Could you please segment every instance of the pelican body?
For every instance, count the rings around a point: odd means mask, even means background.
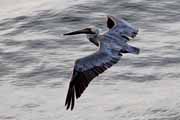
[[[93,27],[80,30],[64,34],[64,35],[68,35],[85,34],[87,35],[88,40],[98,47],[98,50],[94,53],[90,55],[83,58],[77,59],[75,62],[73,73],[70,81],[69,86],[68,92],[66,98],[65,104],[68,110],[69,108],[73,110],[75,103],[75,96],[77,100],[82,94],[89,84],[91,80],[92,80],[100,74],[102,73],[120,60],[121,56],[126,53],[139,54],[139,48],[134,47],[127,44],[127,42],[131,39],[129,38],[134,38],[137,34],[138,33],[138,29],[134,27],[126,21],[122,19],[116,19],[115,17],[111,16],[107,16],[107,26],[109,30],[103,34],[100,34],[99,30]]]

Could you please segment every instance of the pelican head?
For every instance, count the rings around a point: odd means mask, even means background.
[[[130,39],[135,37],[138,33],[138,29],[137,28],[133,26],[129,23],[126,21],[122,19],[116,19],[116,18],[112,16],[108,16],[107,19],[107,26],[111,31],[111,33],[118,35],[118,36],[127,40],[131,40]]]
[[[99,46],[99,43],[97,38],[98,38],[100,31],[99,33],[99,29],[95,28],[97,27],[92,26],[90,27],[83,29],[68,33],[64,34],[65,35],[73,35],[82,34],[86,34],[88,39],[90,39],[88,40],[97,46]]]

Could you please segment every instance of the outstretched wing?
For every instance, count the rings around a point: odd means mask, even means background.
[[[122,55],[119,53],[113,52],[115,53],[110,54],[99,50],[95,53],[86,57],[79,59],[75,62],[75,64],[71,80],[69,86],[68,92],[66,98],[65,104],[67,107],[68,110],[71,106],[71,111],[74,107],[75,101],[75,96],[76,98],[76,99],[80,97],[83,92],[87,87],[91,80],[97,76],[102,73],[107,69],[111,67],[112,65],[117,63]]]

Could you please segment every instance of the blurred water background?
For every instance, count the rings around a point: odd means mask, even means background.
[[[1,0],[0,3],[0,120],[102,120],[180,120],[180,23],[180,0],[90,0],[30,0]],[[62,33],[86,27],[90,25],[94,25],[100,28],[104,31],[107,30],[106,25],[106,15],[113,15],[117,17],[122,17],[138,27],[140,31],[138,36],[128,44],[141,48],[141,54],[137,56],[128,54],[124,55],[121,61],[116,65],[97,78],[91,83],[77,103],[73,112],[65,111],[64,102],[70,77],[75,59],[85,56],[95,51],[96,47],[87,41],[85,36],[62,37]]]

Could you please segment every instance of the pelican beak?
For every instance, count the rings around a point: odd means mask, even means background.
[[[86,28],[84,29],[75,31],[73,32],[63,34],[66,35],[71,35],[84,34],[94,34],[96,33],[92,32],[90,28]]]

